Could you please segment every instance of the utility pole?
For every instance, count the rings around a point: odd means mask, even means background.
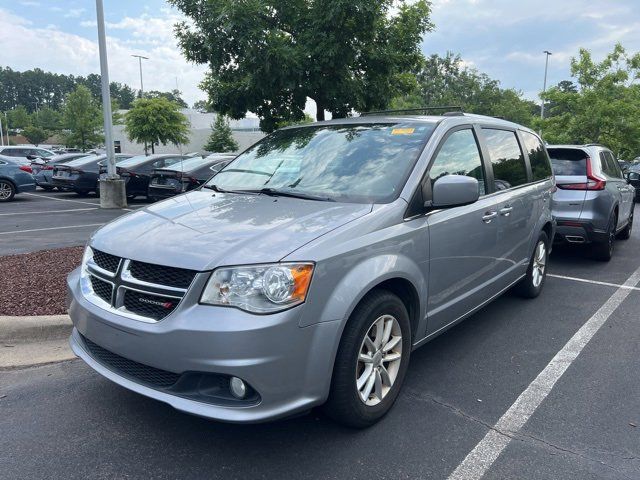
[[[545,102],[544,95],[546,92],[547,80],[548,66],[549,58],[552,54],[552,52],[545,50],[543,53],[546,55],[545,66],[544,80],[543,89],[543,95],[541,109],[541,119],[544,119],[545,111]]]
[[[4,140],[4,135],[3,131],[1,115],[0,118],[0,145],[3,146],[5,145]],[[8,142],[8,134],[7,136],[7,144]]]
[[[107,177],[100,180],[100,202],[101,208],[123,208],[127,206],[126,201],[125,185],[123,180],[118,177],[116,170],[115,159],[110,91],[110,87],[106,46],[106,37],[104,17],[103,0],[96,0],[99,53],[100,59],[102,103],[104,123],[105,142],[105,146],[107,158]]]
[[[150,58],[140,55],[130,55],[133,57],[138,58],[139,62],[139,66],[140,84],[140,99],[141,97],[142,99],[144,90],[143,84],[142,63],[142,59],[147,60]]]

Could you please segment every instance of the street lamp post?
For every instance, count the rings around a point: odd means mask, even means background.
[[[106,37],[104,17],[103,0],[96,0],[99,53],[100,58],[102,102],[104,125],[106,156],[107,154],[107,178],[100,181],[100,202],[101,208],[122,208],[126,207],[126,198],[124,181],[117,175],[115,163],[115,159],[110,91],[110,87],[106,46]]]
[[[547,80],[548,66],[549,58],[552,54],[552,52],[545,50],[543,53],[546,55],[545,66],[544,80],[543,89],[543,95],[541,109],[541,118],[544,119],[545,109],[545,102],[544,95],[546,92]]]
[[[149,58],[141,55],[130,55],[133,57],[138,58],[139,62],[140,85],[140,96],[142,99],[144,90],[143,85],[142,62],[143,59],[147,60]]]

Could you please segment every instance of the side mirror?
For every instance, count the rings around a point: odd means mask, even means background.
[[[30,154],[25,157],[29,160],[35,160],[39,158],[35,155]]]
[[[477,179],[468,176],[458,175],[447,175],[437,179],[433,186],[431,206],[437,208],[448,208],[475,203],[479,197],[479,185]]]

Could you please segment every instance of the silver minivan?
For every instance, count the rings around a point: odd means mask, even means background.
[[[557,190],[553,197],[552,211],[557,223],[556,241],[574,244],[588,244],[594,255],[598,260],[609,261],[612,257],[615,237],[629,239],[632,231],[635,200],[635,189],[624,176],[622,171],[612,152],[606,147],[596,144],[586,145],[556,145],[547,147],[556,179]]]
[[[513,287],[522,297],[537,297],[545,282],[547,256],[556,230],[550,207],[554,181],[546,149],[534,131],[503,120],[454,112],[439,116],[384,113],[280,129],[249,148],[198,189],[130,213],[97,230],[88,243],[81,266],[68,276],[69,312],[74,324],[71,342],[74,352],[103,376],[123,386],[193,414],[230,422],[259,422],[292,415],[323,404],[330,416],[348,425],[361,428],[376,422],[392,407],[402,385],[412,352]]]

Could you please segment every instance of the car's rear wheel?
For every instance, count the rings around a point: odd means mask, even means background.
[[[44,186],[40,185],[40,186],[43,190],[47,192],[51,192],[53,189],[53,187],[49,186]]]
[[[618,234],[618,238],[622,239],[623,240],[628,240],[631,236],[633,226],[634,210],[634,204],[632,204],[628,222],[624,229]]]
[[[537,241],[525,276],[515,287],[515,292],[519,295],[525,298],[534,298],[538,296],[542,290],[546,277],[546,265],[548,261],[549,249],[549,240],[547,235],[544,231],[540,233]]]
[[[606,233],[606,239],[601,242],[594,243],[592,252],[595,259],[607,262],[611,260],[613,254],[615,237],[616,236],[617,214],[612,214],[611,218],[610,218]]]
[[[81,197],[85,197],[88,196],[89,192],[88,190],[78,190],[77,189],[76,194]]]
[[[335,362],[330,393],[325,409],[328,415],[340,423],[357,428],[367,427],[378,421],[390,410],[398,395],[408,366],[411,348],[411,331],[409,317],[405,305],[396,295],[385,290],[378,290],[371,293],[359,304],[346,325],[339,347]]]
[[[4,202],[12,200],[14,198],[16,191],[15,186],[10,181],[4,180],[0,180],[0,202]]]

